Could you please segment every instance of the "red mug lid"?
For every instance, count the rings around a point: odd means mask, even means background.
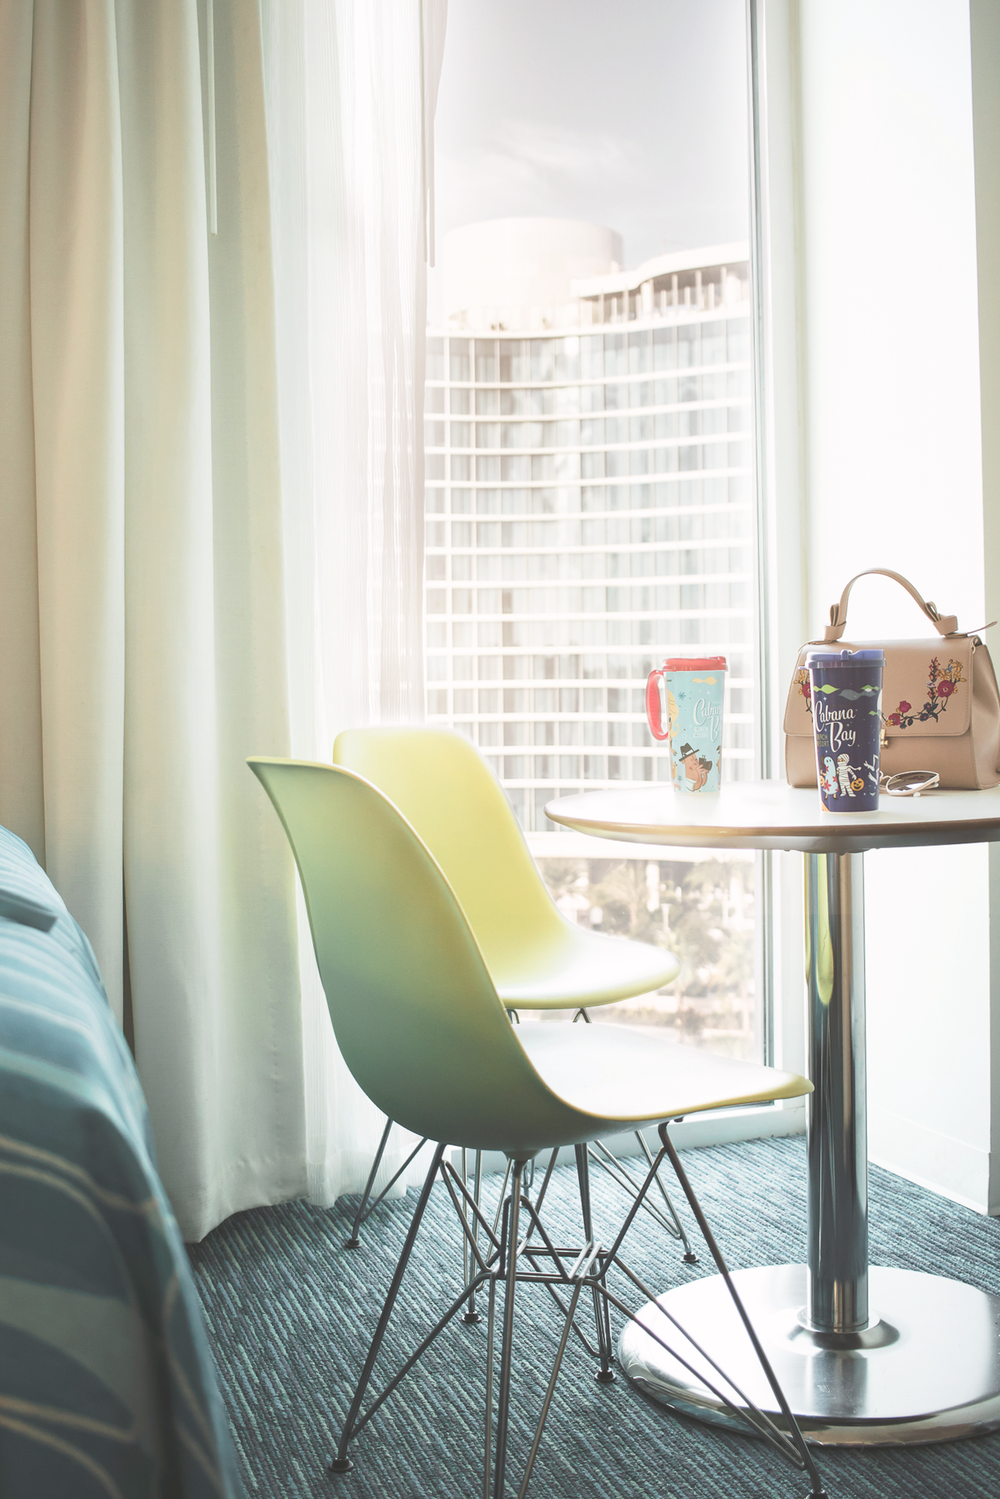
[[[663,670],[714,670],[723,671],[727,670],[727,662],[724,656],[709,658],[683,658],[675,657],[666,659],[663,664]]]

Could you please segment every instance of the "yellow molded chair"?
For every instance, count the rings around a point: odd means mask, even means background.
[[[536,1237],[529,1249],[521,1232],[522,1180],[526,1163],[542,1150],[586,1142],[658,1120],[662,1146],[643,1186],[648,1189],[661,1158],[669,1157],[722,1274],[729,1277],[662,1121],[707,1109],[803,1095],[811,1085],[799,1076],[674,1045],[656,1032],[606,1025],[513,1027],[506,1014],[479,943],[449,882],[414,828],[376,787],[342,767],[254,757],[249,763],[278,810],[298,863],[320,972],[338,1045],[356,1081],[378,1107],[406,1128],[437,1143],[340,1439],[333,1471],[351,1468],[347,1445],[477,1289],[488,1293],[485,1494],[501,1499],[504,1493],[516,1289],[525,1280],[562,1287],[566,1319],[519,1495],[525,1492],[579,1298],[587,1290],[603,1308],[609,1331],[601,1354],[610,1356],[610,1306],[636,1317],[607,1285],[609,1272],[621,1265],[621,1244],[636,1215],[634,1203],[609,1250],[589,1237],[577,1252],[554,1246],[529,1199],[522,1207]],[[439,1176],[456,1207],[458,1224],[475,1258],[476,1274],[364,1414],[362,1404],[434,1183]],[[445,1142],[470,1150],[501,1150],[512,1162],[510,1194],[504,1203],[500,1233],[492,1231],[445,1155]],[[788,1427],[784,1433],[763,1417],[750,1423],[811,1478],[813,1496],[824,1494],[810,1455],[730,1281],[730,1290]],[[494,1379],[494,1331],[497,1289],[504,1291],[499,1376]],[[476,1212],[482,1247],[476,1247],[467,1219]]]
[[[332,761],[370,780],[401,810],[445,872],[479,944],[499,996],[507,1008],[517,1010],[587,1009],[653,991],[676,978],[681,967],[674,955],[643,943],[627,942],[586,929],[567,919],[556,907],[540,875],[516,819],[496,777],[474,746],[454,731],[423,728],[374,728],[343,731],[336,739]]]
[[[602,935],[568,920],[556,907],[540,875],[518,823],[496,777],[473,745],[454,731],[419,727],[354,729],[341,732],[334,745],[333,762],[359,774],[377,786],[401,811],[441,866],[474,933],[500,999],[509,1011],[575,1010],[587,1021],[587,1010],[653,991],[677,978],[680,966],[675,955],[647,944]],[[686,1261],[695,1262],[690,1243],[667,1192],[658,1181],[662,1202],[646,1202],[646,1209],[683,1247]],[[349,1247],[357,1247],[359,1227],[369,1213],[368,1199],[392,1124],[388,1122],[352,1228]],[[598,1144],[592,1157],[629,1192],[640,1184],[625,1166]],[[647,1163],[653,1158],[642,1133],[634,1132]]]

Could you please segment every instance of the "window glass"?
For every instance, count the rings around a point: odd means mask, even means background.
[[[676,330],[671,327],[659,327],[652,330],[653,367],[658,370],[673,368],[677,363]]]
[[[555,341],[547,340],[533,340],[530,345],[530,378],[532,382],[541,381],[550,381],[556,378],[555,371]]]
[[[520,340],[512,339],[501,342],[499,356],[499,377],[501,382],[508,383],[528,380],[528,363],[524,343]]]
[[[585,337],[580,340],[581,352],[581,374],[583,379],[591,379],[600,378],[603,374],[603,345],[600,335]]]
[[[628,338],[628,361],[630,374],[644,373],[650,369],[650,330],[646,329],[639,333],[629,333]]]
[[[685,12],[660,0],[635,0],[636,24],[609,29],[605,11],[585,0],[575,9],[571,65],[548,8],[517,0],[449,0],[448,39],[435,126],[438,261],[430,280],[425,433],[427,721],[464,732],[490,757],[560,909],[572,921],[673,949],[682,962],[680,979],[661,993],[613,1007],[616,1017],[668,1026],[685,1040],[743,1056],[759,1055],[761,1028],[753,958],[757,900],[753,859],[680,849],[609,859],[546,820],[544,805],[560,793],[670,781],[669,752],[652,738],[644,714],[645,676],[668,654],[726,654],[729,664],[722,774],[730,781],[753,775],[759,705],[755,666],[756,578],[746,161],[745,20],[742,0],[707,0]]]
[[[487,341],[476,339],[475,344],[475,378],[477,382],[491,382],[497,380],[497,362],[496,345],[494,341]]]
[[[694,366],[700,363],[700,326],[696,324],[681,325],[677,330],[677,366],[682,367]]]
[[[628,358],[626,334],[605,334],[604,343],[604,371],[606,375],[616,375],[628,373]]]

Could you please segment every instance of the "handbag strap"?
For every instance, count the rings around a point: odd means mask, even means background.
[[[877,574],[893,579],[908,592],[941,636],[957,634],[957,616],[940,615],[934,602],[925,601],[913,585],[903,576],[891,570],[880,568],[870,568],[858,574],[848,582],[838,603],[832,605],[830,611],[830,624],[824,629],[824,642],[829,643],[841,640],[846,626],[849,595],[853,585],[860,577]]]

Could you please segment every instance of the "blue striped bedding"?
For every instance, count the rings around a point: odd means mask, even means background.
[[[242,1493],[185,1250],[156,1170],[148,1116],[132,1057],[110,1009],[91,947],[23,842],[0,827],[0,1490],[9,1499],[210,1499]]]

